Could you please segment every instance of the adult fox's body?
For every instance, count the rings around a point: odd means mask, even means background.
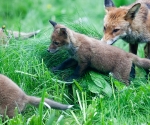
[[[61,64],[56,67],[53,68],[54,72],[56,70],[61,70],[69,67],[73,65],[77,64],[77,66],[74,72],[68,79],[69,80],[75,79],[81,76],[89,66],[90,67],[97,69],[99,71],[107,73],[112,73],[114,77],[121,81],[125,82],[128,86],[129,80],[129,74],[131,70],[132,63],[133,63],[139,67],[141,67],[145,69],[149,69],[150,67],[150,60],[146,59],[139,58],[139,57],[131,53],[128,53],[116,47],[109,45],[104,44],[100,41],[98,40],[79,33],[75,32],[64,26],[56,23],[52,21],[49,22],[54,26],[54,30],[51,36],[52,43],[49,47],[48,51],[52,53],[54,53],[58,50],[62,48],[66,48],[72,57],[68,59]]]
[[[148,0],[138,0],[134,3],[128,6],[122,6],[118,8],[113,5],[115,4],[111,1],[113,0],[105,0],[105,4],[106,14],[104,20],[104,35],[102,39],[102,41],[107,43],[108,44],[112,44],[118,40],[118,39],[122,39],[130,44],[130,52],[137,54],[137,50],[139,42],[140,43],[147,43],[145,49],[145,54],[149,59],[150,57],[150,1]]]
[[[10,118],[14,116],[15,114],[15,107],[17,107],[20,112],[24,109],[26,104],[31,104],[35,106],[38,106],[41,100],[41,98],[36,97],[27,95],[10,79],[7,77],[1,74],[0,75],[0,114],[4,116],[5,116],[5,114],[9,116]],[[51,107],[55,109],[65,110],[72,107],[72,105],[65,105],[54,101],[49,99],[45,99],[44,102],[45,102]]]
[[[4,44],[4,45],[9,43],[9,40],[12,38],[18,39],[18,38],[22,39],[26,39],[32,37],[40,32],[40,30],[39,30],[32,32],[24,33],[26,32],[20,32],[16,31],[6,30],[5,27],[1,27],[3,28],[0,28],[0,44]]]

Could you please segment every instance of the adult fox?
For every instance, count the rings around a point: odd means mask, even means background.
[[[105,4],[106,14],[104,20],[104,35],[102,39],[102,41],[107,43],[108,44],[112,44],[118,40],[118,39],[122,39],[127,42],[129,43],[129,51],[135,54],[137,54],[138,43],[147,43],[145,49],[145,54],[147,58],[150,58],[150,0],[138,0],[134,3],[128,6],[123,6],[118,8],[113,5],[115,4],[111,1],[113,0],[105,0]],[[134,72],[135,72],[132,68],[132,74],[134,77]]]

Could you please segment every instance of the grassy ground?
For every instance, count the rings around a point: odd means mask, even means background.
[[[85,74],[85,76],[80,80],[74,82],[73,89],[73,97],[69,96],[68,87],[58,81],[61,80],[71,73],[71,69],[60,71],[54,74],[50,70],[52,67],[57,65],[67,58],[67,54],[65,51],[61,51],[55,54],[51,54],[46,51],[50,42],[49,38],[52,31],[52,27],[49,24],[48,20],[50,19],[66,25],[71,28],[77,31],[96,38],[101,38],[102,35],[104,11],[103,1],[97,0],[93,1],[89,0],[84,1],[78,0],[69,0],[64,2],[63,0],[42,0],[44,1],[36,0],[37,1],[29,0],[24,1],[13,0],[13,5],[11,0],[0,0],[0,25],[6,25],[7,29],[23,31],[27,32],[39,29],[42,30],[40,34],[33,38],[25,40],[18,40],[12,39],[7,47],[1,46],[0,49],[0,68],[1,73],[6,75],[12,79],[27,93],[31,95],[51,98],[57,101],[68,104],[68,103],[76,105],[72,110],[65,111],[58,111],[46,108],[41,105],[38,109],[32,106],[27,106],[26,110],[12,119],[8,119],[5,121],[9,125],[50,125],[48,124],[69,125],[71,124],[76,125],[150,125],[150,84],[144,77],[144,71],[140,69],[136,69],[137,73],[135,80],[132,81],[130,86],[127,87],[110,77],[97,73],[91,71]],[[128,52],[128,45],[121,40],[114,44]],[[126,3],[119,0],[115,0],[116,6],[132,3],[133,1],[126,0]],[[139,56],[143,57],[143,45],[140,45],[138,53]],[[99,85],[104,85],[101,87],[97,86]],[[0,124],[5,124],[0,121]]]

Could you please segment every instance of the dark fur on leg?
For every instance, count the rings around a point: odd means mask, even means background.
[[[130,75],[131,80],[133,78],[135,78],[135,66],[136,65],[132,64]]]
[[[63,70],[73,66],[77,65],[77,61],[75,59],[71,58],[68,59],[64,61],[64,62],[57,66],[52,68],[53,73],[54,72],[59,70]]]
[[[129,51],[134,54],[136,55],[137,54],[138,44],[129,44]],[[135,70],[135,66],[136,65],[132,64],[130,75],[130,78],[135,78],[135,74],[136,74]]]
[[[88,65],[87,63],[80,63],[76,68],[73,74],[67,78],[66,79],[65,81],[70,82],[74,80],[72,79],[77,79],[81,77],[79,76],[82,76],[86,69],[87,69]]]

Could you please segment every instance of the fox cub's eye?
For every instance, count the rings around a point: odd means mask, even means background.
[[[118,32],[120,29],[114,29],[113,32],[114,33]]]
[[[59,45],[59,42],[52,42],[56,45]]]

